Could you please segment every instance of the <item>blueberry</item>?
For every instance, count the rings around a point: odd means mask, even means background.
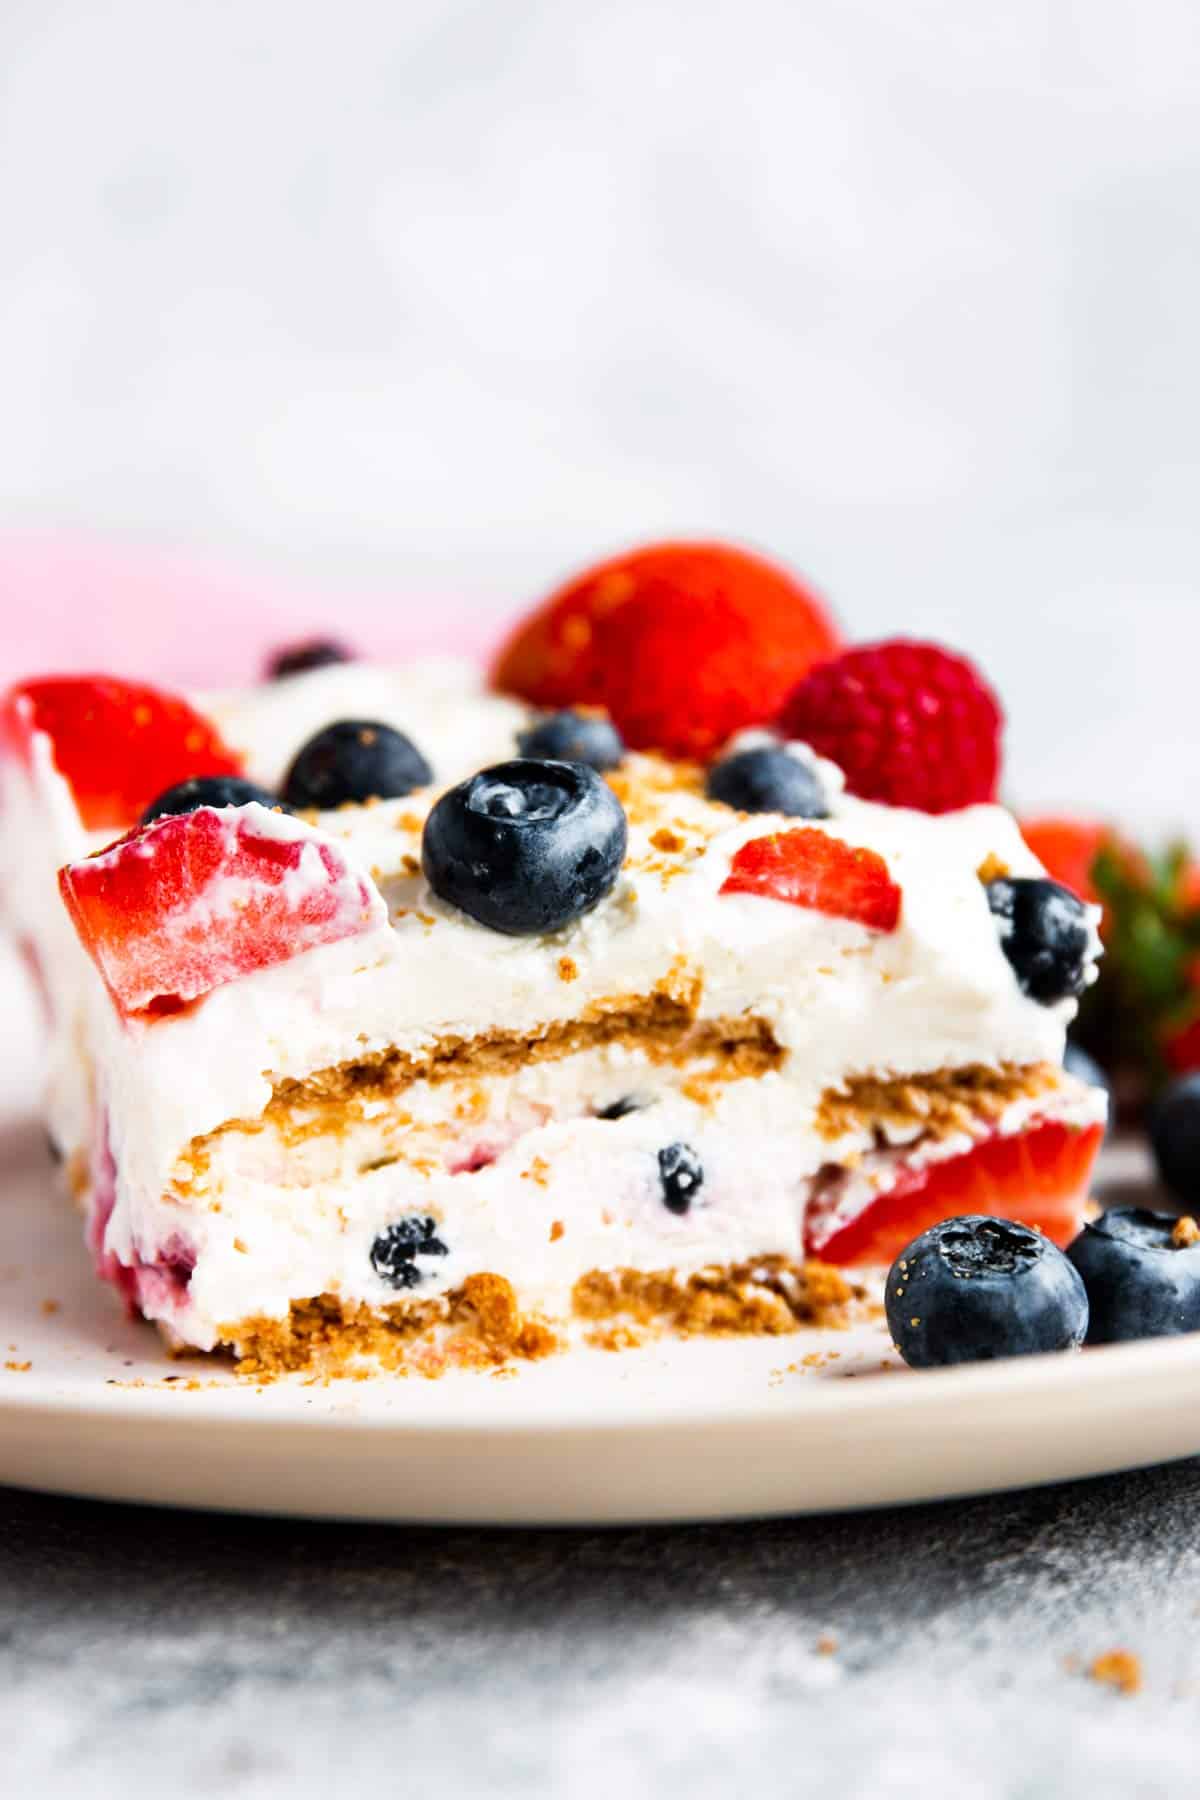
[[[1090,1303],[1089,1343],[1098,1344],[1169,1335],[1200,1329],[1200,1234],[1193,1242],[1194,1222],[1135,1208],[1112,1210],[1085,1227],[1066,1252],[1082,1278]]]
[[[1157,1102],[1150,1117],[1150,1138],[1162,1183],[1186,1206],[1200,1206],[1200,1074],[1190,1074],[1172,1083]]]
[[[284,800],[293,808],[328,810],[347,802],[361,803],[371,798],[400,798],[433,781],[432,770],[418,749],[399,731],[376,721],[347,719],[335,722],[321,730],[304,745],[294,759],[283,783]]]
[[[888,1273],[885,1291],[886,1316],[894,1343],[908,1365],[923,1368],[1075,1348],[1082,1343],[1088,1326],[1088,1304],[1083,1282],[1064,1254],[1036,1231],[1002,1219],[971,1215],[944,1220],[917,1237],[901,1254]]]
[[[266,678],[275,680],[306,672],[355,660],[354,652],[339,640],[319,637],[282,647],[269,657],[265,670]]]
[[[703,1168],[695,1151],[686,1143],[676,1142],[658,1151],[659,1174],[664,1204],[670,1212],[682,1215],[689,1211],[694,1199],[704,1182]]]
[[[781,746],[768,745],[736,752],[713,765],[708,774],[706,787],[709,798],[748,813],[772,812],[794,817],[821,819],[829,816],[828,798],[817,775],[810,765]]]
[[[614,886],[624,858],[627,835],[625,815],[614,794],[595,771],[583,764],[556,761],[514,760],[486,769],[444,793],[430,813],[423,834],[423,868],[431,887],[441,897],[489,928],[511,935],[535,935],[555,931],[595,907]]]
[[[420,1284],[426,1274],[417,1265],[417,1258],[448,1255],[448,1248],[437,1234],[437,1222],[428,1215],[410,1214],[391,1224],[375,1238],[370,1250],[370,1259],[375,1273],[390,1286],[397,1289],[410,1289]]]
[[[144,810],[139,823],[144,826],[163,816],[186,814],[203,807],[234,807],[257,802],[269,808],[278,807],[280,803],[276,796],[259,786],[237,776],[200,776],[182,781],[165,790]]]
[[[606,717],[565,710],[545,717],[518,735],[518,749],[523,758],[539,760],[559,760],[582,763],[602,772],[616,768],[624,758],[625,746],[617,730]]]
[[[1002,947],[1016,974],[1022,992],[1044,1005],[1080,995],[1086,987],[1092,940],[1085,904],[1069,889],[1045,878],[1003,878],[986,883],[987,901],[997,921]]]

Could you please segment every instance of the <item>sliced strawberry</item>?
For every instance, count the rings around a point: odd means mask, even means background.
[[[151,801],[173,784],[193,776],[240,773],[240,761],[222,741],[216,729],[185,700],[152,687],[105,676],[69,676],[27,682],[11,690],[5,699],[0,733],[11,751],[26,758],[33,733],[42,732],[50,738],[56,767],[70,785],[83,823],[89,829],[128,829]]]
[[[174,1012],[217,987],[321,945],[347,938],[386,920],[386,910],[377,888],[348,864],[339,846],[299,821],[256,805],[167,816],[96,856],[67,866],[58,876],[63,898],[80,938],[124,1017]]]
[[[749,841],[734,856],[729,874],[719,891],[723,894],[745,893],[813,909],[834,917],[844,918],[882,932],[895,931],[900,918],[902,891],[892,880],[885,860],[872,850],[854,847],[813,828],[797,828]]]
[[[1041,1123],[1022,1133],[990,1137],[963,1154],[921,1167],[902,1171],[899,1181],[848,1223],[838,1227],[834,1218],[815,1219],[806,1232],[806,1253],[838,1266],[890,1264],[909,1242],[933,1224],[962,1214],[982,1214],[1011,1219],[1040,1230],[1059,1246],[1068,1243],[1081,1229],[1090,1175],[1104,1135],[1102,1125],[1079,1128],[1059,1123]]]

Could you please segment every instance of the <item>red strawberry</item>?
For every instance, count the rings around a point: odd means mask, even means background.
[[[56,767],[70,785],[84,825],[89,829],[127,829],[148,804],[167,788],[190,776],[240,773],[240,762],[222,741],[216,729],[181,698],[146,685],[104,676],[70,676],[26,682],[11,690],[4,703],[2,733],[10,748],[25,758],[34,731],[50,737]]]
[[[800,827],[749,841],[736,854],[720,893],[746,893],[814,909],[831,916],[848,919],[884,933],[895,930],[900,919],[902,891],[892,880],[886,863],[875,851],[853,847],[816,829]]]
[[[1044,866],[1051,878],[1070,888],[1089,903],[1096,904],[1099,898],[1094,883],[1093,874],[1098,856],[1107,846],[1116,846],[1117,838],[1111,826],[1096,821],[1054,816],[1021,821],[1021,833],[1028,847]]]
[[[806,1227],[806,1253],[838,1266],[890,1264],[905,1246],[928,1227],[945,1219],[964,1214],[983,1214],[1011,1219],[1037,1229],[1061,1246],[1069,1242],[1082,1226],[1090,1174],[1105,1132],[1100,1124],[1081,1129],[1058,1123],[1041,1123],[1018,1135],[988,1137],[964,1154],[902,1173],[899,1181],[850,1222],[838,1228],[828,1212],[813,1218]]]
[[[790,737],[804,741],[844,769],[849,792],[867,799],[939,814],[996,797],[1003,714],[994,694],[970,662],[935,645],[898,639],[853,649],[813,669],[787,698],[779,717],[780,728]]]
[[[238,977],[368,929],[387,918],[379,891],[348,864],[339,846],[293,818],[253,806],[167,816],[94,857],[69,865],[59,873],[60,889],[78,934],[124,1017],[169,1013]]]
[[[738,729],[771,720],[784,698],[813,663],[837,650],[840,641],[827,612],[812,592],[780,568],[747,551],[720,544],[668,543],[642,548],[596,566],[563,586],[518,626],[498,656],[491,675],[495,686],[547,708],[587,704],[605,707],[630,747],[706,759]]]

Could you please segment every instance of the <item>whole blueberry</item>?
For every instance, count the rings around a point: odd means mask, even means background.
[[[669,1211],[681,1215],[689,1211],[696,1195],[704,1184],[704,1174],[700,1160],[693,1148],[686,1143],[676,1142],[658,1151],[659,1174],[663,1203]]]
[[[715,763],[709,770],[706,786],[709,798],[748,813],[770,812],[794,817],[821,819],[829,816],[828,798],[818,776],[808,763],[781,746],[767,745],[736,752]]]
[[[1003,878],[986,883],[987,901],[997,922],[1002,948],[1017,977],[1022,992],[1044,1005],[1080,995],[1086,987],[1092,941],[1086,906],[1069,888],[1044,878]]]
[[[579,763],[523,759],[506,762],[484,770],[441,795],[423,829],[423,870],[435,893],[491,929],[511,935],[536,935],[555,931],[594,908],[615,885],[625,854],[627,831],[625,815],[613,792],[593,769]]]
[[[345,719],[323,728],[302,747],[290,766],[283,785],[283,797],[292,808],[328,810],[347,802],[360,803],[372,798],[398,798],[430,783],[434,775],[425,758],[404,734],[378,721]]]
[[[1172,1083],[1157,1102],[1150,1116],[1150,1137],[1161,1180],[1177,1199],[1189,1206],[1200,1206],[1200,1074],[1190,1074]]]
[[[625,746],[619,734],[607,717],[565,710],[547,716],[518,735],[518,747],[522,758],[542,760],[559,760],[582,763],[602,772],[616,768],[624,758]]]
[[[893,1341],[908,1365],[923,1368],[1076,1348],[1083,1342],[1088,1322],[1088,1302],[1081,1277],[1063,1253],[1038,1232],[1004,1219],[970,1215],[944,1220],[916,1238],[893,1264],[886,1281],[885,1309]]]
[[[1193,1221],[1135,1208],[1112,1210],[1085,1227],[1066,1252],[1084,1282],[1091,1308],[1087,1340],[1090,1344],[1113,1343],[1200,1330],[1200,1235]]]
[[[272,809],[280,805],[278,798],[263,788],[241,777],[224,775],[193,777],[173,785],[158,796],[141,815],[140,824],[144,826],[161,817],[190,813],[202,807],[234,807],[256,802]]]
[[[392,1223],[376,1236],[370,1249],[370,1260],[375,1273],[390,1286],[397,1289],[409,1289],[418,1286],[428,1272],[419,1268],[417,1259],[447,1256],[448,1247],[437,1234],[437,1222],[428,1215],[410,1214]]]
[[[271,654],[266,664],[265,674],[268,679],[275,680],[355,660],[354,652],[338,639],[316,637],[311,639],[284,646]]]

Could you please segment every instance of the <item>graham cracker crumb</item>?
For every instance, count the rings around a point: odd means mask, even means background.
[[[977,875],[980,882],[985,885],[994,881],[1007,878],[1011,873],[1010,867],[995,852],[989,852],[977,870]]]
[[[551,1223],[549,1238],[550,1243],[560,1241],[565,1234],[565,1227],[563,1221],[556,1220]]]
[[[548,1185],[550,1174],[550,1165],[547,1159],[539,1155],[535,1155],[526,1169],[522,1173],[521,1178],[533,1181],[538,1185],[544,1187]]]
[[[815,1261],[801,1264],[783,1256],[769,1256],[739,1265],[714,1266],[684,1277],[671,1270],[649,1272],[632,1269],[588,1272],[576,1282],[572,1297],[575,1316],[596,1322],[614,1320],[671,1331],[680,1335],[785,1335],[804,1323],[844,1328],[865,1292],[847,1281],[838,1270]]]
[[[823,1093],[815,1118],[816,1130],[825,1138],[832,1141],[857,1130],[887,1128],[902,1130],[916,1126],[929,1136],[939,1139],[978,1129],[980,1122],[996,1123],[1015,1100],[1052,1094],[1062,1083],[1062,1071],[1050,1063],[1024,1065],[973,1065],[884,1080],[874,1076],[851,1077],[841,1088],[830,1088]]]
[[[362,1379],[374,1371],[365,1364],[393,1373],[437,1378],[451,1368],[492,1369],[512,1359],[537,1360],[563,1347],[557,1333],[540,1317],[521,1313],[513,1287],[505,1278],[486,1272],[469,1277],[457,1288],[428,1301],[398,1302],[377,1310],[362,1304],[344,1303],[330,1293],[292,1304],[286,1319],[254,1318],[221,1328],[221,1341],[236,1353],[236,1372],[259,1380],[297,1372],[311,1373],[314,1379]]]
[[[1194,1217],[1184,1215],[1177,1221],[1171,1235],[1171,1240],[1174,1247],[1181,1248],[1186,1248],[1200,1241],[1200,1227]]]
[[[1113,1649],[1094,1658],[1087,1668],[1088,1677],[1100,1684],[1107,1685],[1124,1695],[1131,1696],[1139,1692],[1144,1684],[1140,1659],[1135,1653],[1121,1649]]]
[[[835,1654],[839,1647],[838,1639],[831,1631],[821,1635],[818,1639],[815,1646],[817,1654],[824,1656],[830,1656]]]
[[[18,1361],[10,1360],[5,1362],[4,1366],[6,1370],[14,1372],[27,1372],[31,1370],[32,1366],[31,1361]]]
[[[42,1301],[41,1308],[43,1315],[48,1316],[52,1316],[60,1312],[61,1308],[61,1304],[57,1299],[47,1298]]]
[[[570,956],[564,955],[558,959],[557,972],[560,980],[564,982],[572,982],[578,978],[579,971],[576,962]]]
[[[685,848],[685,840],[675,831],[668,826],[664,826],[655,831],[650,837],[649,842],[656,849],[666,854],[677,854]]]

